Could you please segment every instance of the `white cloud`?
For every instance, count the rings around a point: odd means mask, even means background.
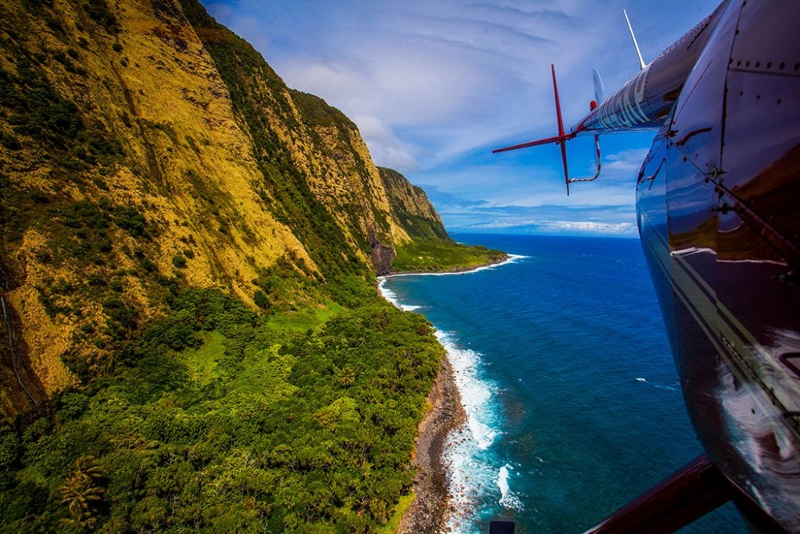
[[[402,173],[406,173],[416,170],[418,165],[413,153],[414,147],[400,141],[389,126],[375,116],[357,116],[352,119],[357,123],[360,132],[368,146],[373,159],[377,165],[388,167],[397,170]]]
[[[468,228],[472,230],[506,230],[513,229],[539,233],[616,235],[623,236],[635,235],[637,231],[635,224],[629,222],[615,223],[608,223],[588,221],[563,221],[559,220],[553,221],[531,220],[496,220],[491,222],[475,224]]]
[[[587,221],[547,221],[538,224],[539,230],[556,233],[568,233],[573,232],[603,234],[620,235],[629,235],[636,232],[637,228],[634,224],[629,222],[615,223],[607,223]]]
[[[318,95],[325,93],[334,94],[347,94],[364,85],[365,80],[346,66],[333,63],[325,63],[317,61],[312,61],[304,63],[300,63],[295,67],[282,74],[290,76],[294,82],[292,85],[306,92]]]
[[[637,176],[642,164],[650,149],[644,148],[638,149],[630,149],[614,154],[608,155],[605,159],[605,166],[604,171],[615,176],[623,176],[628,177],[633,176]]]
[[[584,117],[593,94],[591,67],[601,70],[607,95],[637,71],[637,62],[621,12],[624,0],[610,0],[602,4],[588,0],[405,0],[352,0],[334,3],[317,0],[203,0],[213,15],[256,46],[289,86],[320,96],[356,121],[376,163],[403,171],[412,182],[432,185],[462,203],[461,218],[481,200],[484,208],[499,211],[542,206],[628,206],[626,213],[609,212],[608,232],[624,222],[632,210],[634,179],[647,152],[643,140],[603,142],[604,166],[599,180],[590,184],[575,184],[566,198],[557,150],[549,147],[491,157],[490,148],[553,135],[556,131],[550,64],[556,65],[564,119],[568,127]],[[642,0],[627,7],[646,60],[650,60],[715,8],[718,0]],[[594,174],[593,147],[585,148],[579,139],[569,144],[571,175],[583,176]],[[584,232],[604,223],[590,220]],[[552,219],[570,224],[571,215]]]

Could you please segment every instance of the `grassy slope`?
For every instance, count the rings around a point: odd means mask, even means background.
[[[471,246],[448,241],[430,240],[416,240],[396,248],[397,255],[393,262],[392,267],[394,272],[441,272],[466,270],[501,261],[508,256],[503,252],[480,246]]]
[[[439,272],[467,270],[484,265],[500,262],[507,257],[505,253],[480,246],[471,246],[457,243],[450,238],[439,215],[423,190],[413,185],[401,174],[391,169],[379,167],[380,176],[385,186],[390,193],[390,203],[395,216],[412,240],[395,245],[396,255],[392,262],[392,272]]]

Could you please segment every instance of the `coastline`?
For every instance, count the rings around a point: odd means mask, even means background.
[[[378,276],[378,282],[382,279],[400,276],[415,276],[436,275],[440,276],[451,275],[458,275],[474,273],[485,269],[489,269],[510,263],[522,257],[517,255],[506,253],[503,258],[492,261],[478,266],[470,267],[457,267],[440,271],[395,271],[382,275]]]
[[[409,534],[421,532],[443,532],[451,510],[449,484],[450,475],[444,457],[447,439],[451,431],[460,427],[466,420],[466,415],[447,350],[445,346],[439,371],[427,399],[430,407],[419,424],[413,459],[417,472],[413,485],[414,499],[401,518],[397,534]],[[386,300],[402,309],[408,309],[386,295],[381,281],[396,276],[437,276],[466,274],[497,267],[525,257],[506,253],[503,258],[476,267],[451,269],[447,271],[395,272],[378,277],[378,291]]]
[[[442,360],[439,373],[427,398],[431,408],[425,415],[420,424],[413,461],[418,471],[413,485],[414,500],[402,517],[397,533],[408,534],[423,532],[442,532],[448,516],[449,504],[448,474],[443,455],[449,433],[462,424],[466,417],[455,381],[451,365],[445,351]]]

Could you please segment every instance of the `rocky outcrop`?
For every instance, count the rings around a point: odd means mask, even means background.
[[[372,249],[371,256],[371,260],[373,268],[378,276],[383,276],[392,272],[392,261],[396,255],[394,249],[381,243],[373,234],[371,238],[371,245]]]

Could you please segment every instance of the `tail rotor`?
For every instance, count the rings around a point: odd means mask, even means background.
[[[554,66],[551,63],[551,69],[553,82],[558,128],[558,135],[556,136],[517,145],[495,149],[492,153],[497,153],[525,148],[547,144],[554,143],[560,146],[567,195],[569,195],[569,186],[570,180],[568,172],[567,161],[566,142],[576,137],[578,131],[566,133],[564,128]]]

